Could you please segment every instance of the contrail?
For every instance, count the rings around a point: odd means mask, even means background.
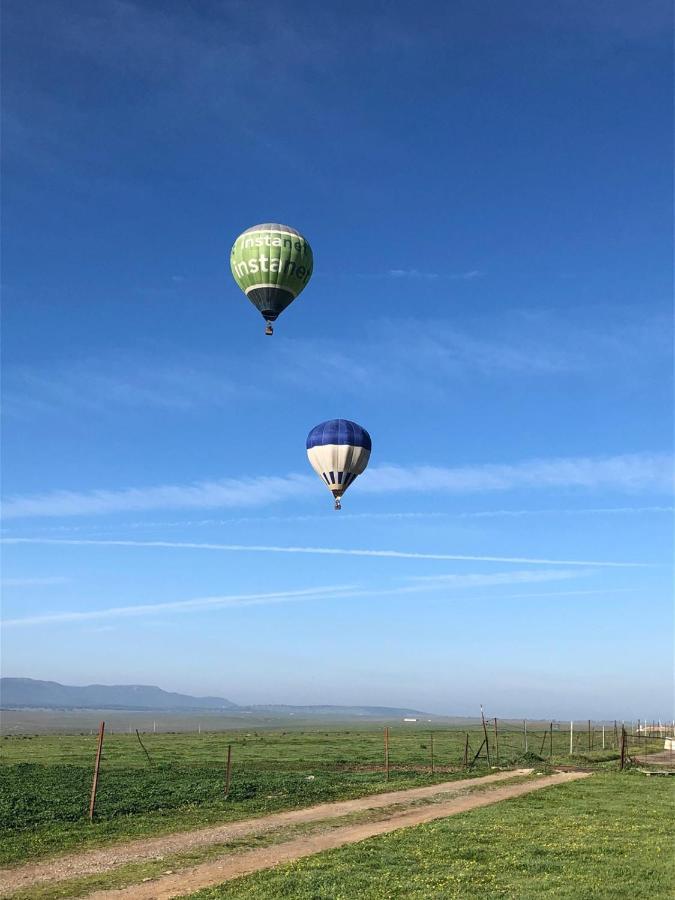
[[[389,598],[394,595],[416,594],[423,591],[438,590],[445,587],[466,588],[488,586],[489,582],[485,584],[476,581],[468,584],[446,585],[440,583],[429,585],[414,584],[386,589],[369,589],[349,585],[269,593],[218,596],[155,604],[143,604],[84,611],[61,611],[5,620],[1,623],[2,628],[64,623],[76,623],[99,619],[109,619],[151,615],[161,612],[196,612],[213,609],[314,600],[323,601],[353,599]],[[612,588],[534,592],[504,594],[498,597],[473,597],[474,602],[486,602],[516,599],[521,600],[552,597],[560,598],[603,594],[638,593],[638,588]]]
[[[89,546],[108,546],[154,548],[205,550],[227,552],[249,552],[349,556],[379,558],[506,563],[545,565],[587,566],[617,568],[640,568],[649,567],[649,563],[538,558],[513,556],[474,555],[438,553],[425,553],[390,550],[262,545],[249,545],[160,541],[145,541],[114,539],[73,539],[4,537],[0,541],[5,544],[23,544]]]
[[[5,620],[1,623],[3,627],[43,624],[59,622],[76,622],[97,619],[136,616],[171,611],[191,611],[236,606],[267,604],[307,599],[333,599],[337,597],[349,597],[358,587],[354,585],[336,585],[330,586],[286,591],[215,596],[151,604],[141,604],[107,608],[98,610],[72,611],[63,611]]]

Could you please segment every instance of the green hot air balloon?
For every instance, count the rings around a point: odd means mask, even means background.
[[[249,228],[236,239],[231,252],[231,269],[235,280],[240,288],[261,313],[267,323],[265,333],[270,336],[273,332],[272,323],[303,290],[312,274],[313,258],[311,247],[305,238],[293,228],[282,224],[266,223]]]

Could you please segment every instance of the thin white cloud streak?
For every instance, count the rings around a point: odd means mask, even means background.
[[[570,508],[566,509],[551,508],[510,510],[506,509],[456,512],[424,511],[396,512],[369,512],[355,513],[345,510],[335,519],[338,524],[359,520],[456,519],[515,517],[616,515],[627,515],[675,513],[675,506],[647,506],[643,507]],[[325,521],[325,515],[308,514],[300,515],[235,516],[226,518],[159,520],[137,520],[100,526],[84,525],[63,525],[40,528],[42,532],[61,533],[85,532],[104,533],[124,529],[217,527],[237,525],[281,522],[290,523]],[[5,530],[6,536],[12,536]]]
[[[3,537],[0,543],[8,545],[97,546],[141,548],[201,550],[224,552],[242,552],[350,556],[373,558],[508,563],[540,565],[559,565],[622,568],[650,568],[650,564],[640,562],[579,560],[502,556],[412,552],[380,549],[340,548],[293,546],[227,544],[165,541],[159,540],[146,541],[119,539],[80,539]]]
[[[4,620],[2,627],[30,626],[61,623],[73,623],[101,619],[112,619],[151,615],[161,612],[189,612],[254,605],[304,601],[325,601],[337,599],[369,599],[450,589],[456,590],[509,585],[557,581],[583,577],[587,572],[555,570],[546,572],[532,572],[522,571],[487,574],[474,574],[447,576],[443,578],[415,579],[413,583],[397,587],[370,589],[348,584],[286,591],[216,596],[153,604],[141,604],[82,611],[60,611]]]
[[[93,515],[133,510],[138,511],[179,508],[193,508],[197,509],[251,507],[261,506],[306,494],[315,486],[310,475],[290,475],[283,477],[266,476],[237,479],[225,479],[215,482],[198,482],[191,485],[163,485],[155,487],[126,489],[121,491],[99,490],[91,492],[56,491],[41,495],[14,498],[3,504],[3,519],[31,516],[56,516]]]
[[[525,517],[553,515],[564,516],[624,515],[639,514],[656,514],[665,513],[672,514],[675,510],[674,506],[646,506],[642,507],[612,507],[578,508],[525,509],[511,510],[506,509],[465,512],[455,514],[457,518],[478,518]]]
[[[405,489],[407,484],[413,485],[412,490],[420,492],[436,492],[465,493],[522,489],[577,488],[597,490],[620,490],[629,492],[647,490],[672,491],[674,485],[673,458],[667,453],[643,453],[600,458],[567,458],[535,459],[516,464],[499,464],[450,468],[426,466],[403,467],[397,466],[382,466],[375,469],[359,486],[363,492],[378,493],[390,490],[392,482]]]
[[[161,612],[171,612],[207,610],[215,608],[288,602],[296,600],[333,598],[349,595],[355,587],[351,585],[337,585],[300,590],[215,596],[152,604],[143,604],[114,607],[98,610],[56,612],[5,620],[1,623],[3,627],[46,624],[60,622],[76,622],[100,619],[132,617]]]
[[[0,581],[0,586],[3,588],[26,587],[35,587],[58,585],[67,583],[70,580],[61,576],[48,576],[44,577],[26,577],[4,578]]]
[[[445,587],[462,587],[545,582],[553,580],[562,580],[582,577],[591,574],[591,571],[562,569],[550,571],[515,571],[486,574],[447,574],[414,576],[409,580],[418,585]]]
[[[373,494],[391,493],[393,483],[398,493],[439,493],[462,494],[529,489],[559,489],[610,490],[626,492],[668,492],[673,490],[673,459],[666,453],[640,453],[597,458],[592,457],[536,459],[514,464],[493,464],[457,467],[411,466],[374,466],[359,482],[358,491]],[[10,498],[3,504],[3,518],[95,515],[118,512],[184,508],[201,509],[266,506],[272,503],[307,495],[316,491],[316,479],[309,475],[293,474],[279,477],[265,476],[194,483],[186,485],[166,485],[118,490],[99,490],[90,492],[62,491]]]
[[[390,269],[387,274],[390,278],[401,279],[407,278],[414,279],[423,279],[432,280],[438,278],[438,273],[428,272],[423,272],[416,269]]]

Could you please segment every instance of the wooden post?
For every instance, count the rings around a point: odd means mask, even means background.
[[[431,771],[432,776],[435,774],[434,761],[434,739],[433,732],[430,732],[430,751]]]
[[[232,753],[232,745],[228,743],[227,761],[226,770],[226,774],[225,797],[227,798],[229,795],[231,779]]]
[[[389,754],[389,728],[385,725],[384,732],[384,759],[386,775],[386,779],[388,782],[390,777]]]
[[[543,754],[547,738],[548,738],[548,730],[545,729],[543,734],[543,738],[541,744],[539,753],[540,757]]]
[[[138,729],[136,729],[136,735],[140,745],[144,752],[146,757],[149,764],[152,765],[152,761],[148,752],[146,748],[141,739]]]
[[[621,738],[620,761],[620,770],[624,770],[625,760],[625,729],[622,725],[621,734]]]
[[[105,726],[105,722],[101,721],[99,726],[97,747],[91,793],[89,809],[89,821],[93,822],[94,811],[99,777],[100,764],[103,742]]]
[[[469,733],[467,732],[466,734],[464,754],[464,761],[463,759],[464,768],[467,769],[468,767],[469,740]]]
[[[486,746],[486,742],[485,739],[484,739],[475,755],[474,756],[468,768],[472,768],[475,762],[478,758],[484,746]]]
[[[498,730],[497,717],[494,717],[494,724],[495,742],[495,746],[496,764],[499,765],[499,753],[498,734]]]
[[[482,723],[484,734],[484,739],[486,750],[486,754],[488,766],[489,768],[491,765],[489,750],[489,744],[487,731],[485,719],[482,704],[481,706],[481,715]]]

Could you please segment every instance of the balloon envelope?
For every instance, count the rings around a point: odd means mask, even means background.
[[[236,239],[231,252],[231,269],[236,283],[261,313],[268,323],[275,321],[278,316],[302,291],[311,277],[313,268],[313,254],[308,242],[296,229],[277,223],[266,223],[250,227]]]
[[[308,435],[306,445],[309,461],[313,468],[334,496],[336,503],[336,509],[340,509],[340,499],[347,489],[366,468],[370,457],[372,444],[370,436],[364,428],[356,423],[345,419],[334,419],[322,423],[314,427]]]

